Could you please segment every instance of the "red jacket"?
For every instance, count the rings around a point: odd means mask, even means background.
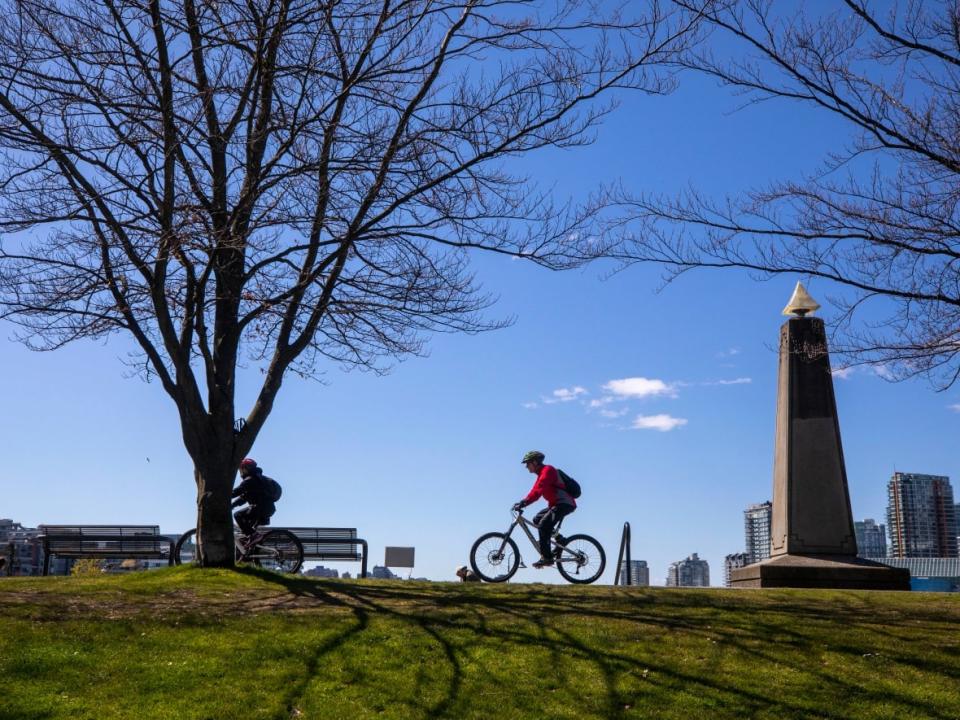
[[[524,504],[530,504],[542,497],[547,501],[550,508],[560,504],[568,504],[576,508],[576,501],[567,492],[555,468],[549,465],[544,465],[528,495],[523,500]]]

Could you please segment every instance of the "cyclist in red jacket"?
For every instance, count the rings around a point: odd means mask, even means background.
[[[550,539],[555,527],[563,518],[576,510],[576,501],[567,491],[554,466],[544,464],[545,454],[536,450],[526,453],[523,457],[522,462],[529,472],[537,476],[535,483],[526,497],[512,507],[518,511],[542,497],[547,501],[548,507],[537,513],[533,520],[539,530],[539,540],[541,559],[533,564],[533,568],[541,568],[553,565],[554,561],[550,551]],[[561,543],[564,539],[558,538]]]

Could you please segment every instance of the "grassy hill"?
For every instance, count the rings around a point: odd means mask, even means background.
[[[0,580],[0,720],[94,719],[413,718],[774,718],[960,718],[960,596],[832,591],[738,591],[524,585],[508,586],[290,579],[257,571],[202,571],[186,567],[125,576]]]

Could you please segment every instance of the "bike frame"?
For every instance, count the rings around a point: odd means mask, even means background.
[[[250,562],[259,563],[263,561],[277,560],[278,554],[269,546],[262,545],[263,541],[273,532],[277,530],[285,532],[296,540],[295,535],[282,528],[274,529],[267,526],[257,526],[245,543],[238,529],[235,525],[233,534],[235,555],[237,562]],[[196,528],[193,528],[182,535],[175,546],[176,557],[174,559],[177,565],[196,559]],[[189,560],[183,558],[187,539],[194,552],[186,554]],[[299,555],[301,565],[303,560],[302,545]]]
[[[249,537],[246,544],[242,539],[244,536],[238,532],[238,528],[235,527],[234,538],[237,553],[242,561],[257,547],[259,543],[265,536],[267,531],[262,531],[259,525]]]
[[[530,542],[533,546],[538,556],[540,555],[539,539],[533,533],[530,528],[534,528],[539,529],[535,523],[523,516],[522,511],[511,511],[516,512],[516,516],[508,529],[505,533],[505,538],[510,538],[514,529],[519,526],[524,532]],[[554,529],[552,540],[553,547],[558,547],[564,550],[568,550],[568,548],[557,541],[556,536],[563,521],[563,517]],[[563,557],[554,560],[557,563],[570,563],[577,564],[576,557]],[[503,552],[506,546],[506,542],[500,547],[500,552]]]

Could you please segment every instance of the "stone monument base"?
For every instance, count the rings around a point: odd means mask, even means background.
[[[803,555],[785,554],[731,571],[730,586],[736,588],[804,588],[888,590],[910,590],[910,570],[890,567],[877,562],[856,557],[829,555]]]

